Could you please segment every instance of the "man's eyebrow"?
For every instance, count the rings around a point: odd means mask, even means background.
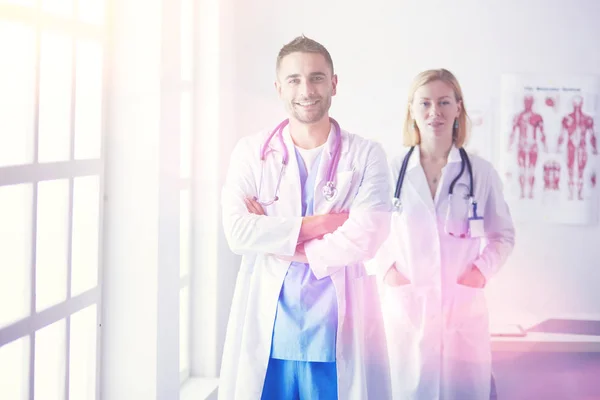
[[[308,75],[310,76],[321,76],[325,77],[327,76],[326,73],[322,72],[313,72]],[[288,79],[297,78],[301,76],[302,75],[297,73],[295,74],[291,74],[285,77],[286,81]]]

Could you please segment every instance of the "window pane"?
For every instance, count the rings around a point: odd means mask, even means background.
[[[71,285],[72,296],[75,296],[83,292],[96,286],[98,273],[98,251],[99,229],[99,179],[96,175],[87,177],[75,178],[74,182],[72,244],[72,287]]]
[[[186,92],[181,94],[180,111],[180,174],[181,178],[186,178],[190,177],[191,169],[192,137],[193,120],[192,113],[192,97],[191,93]]]
[[[179,329],[180,351],[179,359],[180,361],[180,372],[190,369],[190,359],[189,355],[190,351],[190,339],[191,335],[190,328],[190,308],[189,287],[180,288],[180,314],[179,318],[180,324]]]
[[[29,400],[29,344],[29,337],[24,337],[0,347],[0,394],[2,399]]]
[[[105,13],[105,9],[106,5],[104,0],[78,0],[78,16],[82,21],[94,24],[100,25],[104,23]]]
[[[10,165],[25,164],[33,162],[33,129],[35,101],[35,31],[30,27],[0,20],[0,54],[11,55],[3,58],[0,64],[0,167]]]
[[[180,49],[181,55],[181,79],[187,81],[191,81],[193,74],[193,40],[194,36],[193,31],[194,10],[193,4],[193,0],[181,0],[181,15],[180,28],[181,26],[180,35],[181,45]]]
[[[36,307],[38,311],[66,300],[67,290],[67,262],[69,199],[69,180],[42,181],[38,186],[36,257]]]
[[[35,376],[34,389],[34,398],[48,400],[63,400],[65,396],[66,343],[66,320],[63,319],[44,328],[35,333],[35,358],[34,372]]]
[[[68,17],[72,16],[73,6],[73,0],[42,0],[42,10],[50,13],[62,16]]]
[[[91,400],[95,399],[96,377],[96,328],[97,324],[96,309],[96,305],[93,305],[71,316],[70,351],[70,358],[69,399],[82,399]]]
[[[69,37],[51,32],[43,32],[41,38],[41,51],[39,128],[39,162],[65,161],[69,159],[70,151],[70,133],[72,74],[72,42]]]
[[[96,42],[84,40],[78,40],[76,46],[76,83],[75,124],[75,159],[81,159],[100,158],[102,119],[102,85],[103,57],[101,44]]]
[[[180,277],[187,276],[190,272],[190,254],[191,250],[190,235],[190,221],[191,217],[190,212],[190,192],[187,188],[180,191]]]
[[[0,187],[0,251],[0,328],[17,320],[24,318],[30,314],[31,261],[32,213],[32,184],[23,184],[22,185],[6,186]]]

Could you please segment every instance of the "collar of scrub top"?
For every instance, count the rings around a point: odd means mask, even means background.
[[[289,151],[286,142],[293,148],[293,143],[288,127],[289,119],[285,119],[269,135],[261,148],[260,158],[263,162],[270,151],[282,151],[282,164],[287,167],[289,160]],[[327,172],[326,178],[328,183],[334,181],[341,154],[345,152],[343,140],[339,123],[334,119],[330,117],[331,126],[326,145],[331,158]]]

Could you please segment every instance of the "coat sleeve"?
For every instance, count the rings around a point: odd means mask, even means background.
[[[488,177],[489,186],[489,190],[486,202],[484,218],[484,228],[487,243],[478,258],[474,261],[474,265],[481,271],[487,281],[497,273],[512,251],[514,246],[515,238],[515,231],[512,218],[507,204],[504,198],[502,183],[498,173],[490,165],[490,173]]]
[[[344,266],[364,262],[374,257],[379,247],[387,236],[389,232],[391,205],[391,194],[389,170],[385,153],[380,145],[373,142],[367,156],[363,176],[356,195],[350,207],[348,220],[334,232],[326,235],[321,239],[312,240],[305,244],[305,250],[309,265],[317,279],[331,275]]]
[[[248,213],[244,200],[248,197],[257,196],[256,180],[254,176],[255,169],[253,165],[260,161],[258,151],[254,152],[252,147],[248,142],[248,138],[241,139],[233,150],[221,198],[223,227],[228,244],[233,252],[240,255],[249,254],[266,253],[278,255],[291,256],[295,254],[297,244],[302,223],[302,217],[285,217],[258,215]]]

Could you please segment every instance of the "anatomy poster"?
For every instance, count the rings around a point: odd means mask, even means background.
[[[504,174],[505,194],[515,218],[524,221],[542,221],[567,224],[595,224],[597,220],[598,197],[596,188],[598,165],[598,118],[600,78],[592,76],[567,76],[503,75],[502,80],[500,127],[501,138],[500,149],[500,172]]]

